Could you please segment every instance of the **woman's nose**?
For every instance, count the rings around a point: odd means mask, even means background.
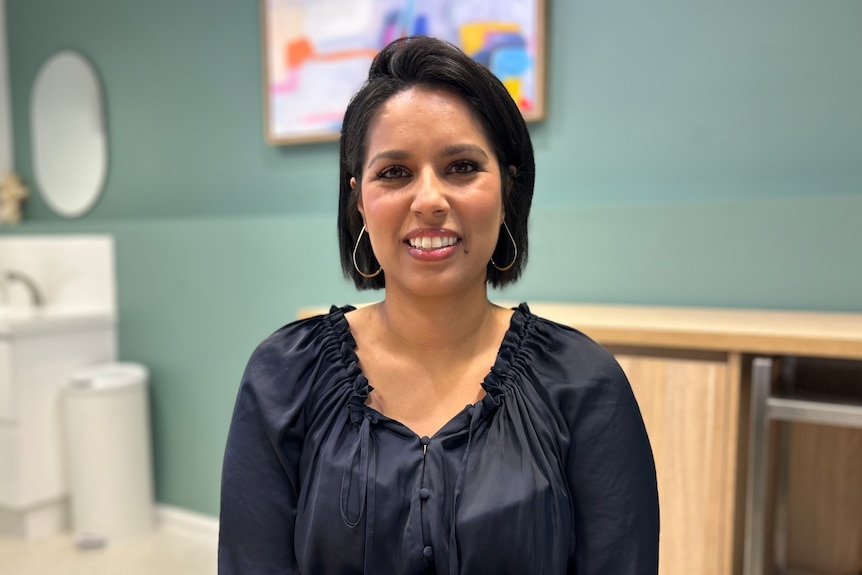
[[[424,172],[417,181],[412,206],[414,212],[425,215],[438,215],[447,213],[449,208],[448,202],[445,191],[445,184],[433,173]]]

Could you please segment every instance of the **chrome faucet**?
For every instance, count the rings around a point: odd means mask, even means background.
[[[30,295],[31,300],[33,307],[41,307],[44,303],[44,298],[40,290],[32,278],[20,272],[12,270],[6,270],[0,278],[0,287],[3,291],[3,299],[8,299],[8,284],[16,281],[24,286]]]

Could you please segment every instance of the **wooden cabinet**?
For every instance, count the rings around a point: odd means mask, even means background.
[[[647,350],[617,351],[616,357],[629,378],[647,427],[656,463],[661,514],[660,575],[686,574],[717,575],[732,572],[736,446],[739,393],[736,360],[720,354],[676,355]]]

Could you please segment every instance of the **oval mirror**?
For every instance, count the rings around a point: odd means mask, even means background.
[[[62,216],[77,217],[86,213],[95,205],[103,188],[107,172],[107,138],[104,119],[101,84],[94,68],[81,54],[70,51],[62,51],[49,58],[39,71],[35,81],[31,100],[32,150],[36,182],[39,190],[49,207]]]

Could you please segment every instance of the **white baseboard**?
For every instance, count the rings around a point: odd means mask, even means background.
[[[217,517],[192,511],[177,507],[160,504],[156,506],[156,516],[159,527],[175,530],[179,530],[190,533],[197,534],[207,537],[217,537],[219,530],[219,521]]]

